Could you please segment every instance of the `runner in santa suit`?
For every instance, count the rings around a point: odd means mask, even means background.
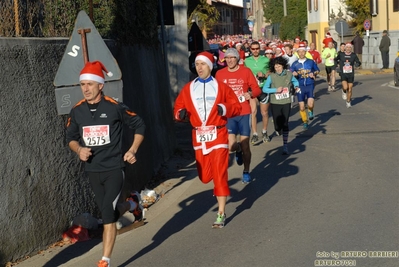
[[[190,82],[185,85],[179,94],[175,102],[174,111],[174,118],[179,121],[189,120],[193,127],[192,134],[192,140],[195,153],[197,169],[200,180],[204,183],[208,183],[213,180],[214,185],[214,189],[213,193],[216,197],[218,202],[218,211],[216,220],[213,224],[212,228],[223,228],[226,216],[225,208],[227,197],[230,193],[228,182],[228,160],[229,156],[228,143],[227,118],[239,115],[241,111],[241,106],[236,96],[230,87],[212,77],[211,72],[213,67],[214,59],[212,54],[208,52],[202,52],[196,57],[195,62],[196,69],[199,77]]]
[[[236,49],[228,49],[225,54],[225,58],[227,63],[227,67],[218,71],[216,74],[216,79],[228,85],[236,95],[241,104],[242,108],[240,116],[228,119],[229,145],[230,151],[236,153],[236,160],[238,165],[244,164],[243,175],[242,182],[245,184],[250,182],[251,178],[249,173],[251,158],[251,153],[249,144],[250,128],[250,119],[251,109],[249,99],[255,98],[261,94],[261,91],[258,82],[250,69],[244,66],[238,64],[240,58]],[[237,143],[237,135],[240,135],[240,142]],[[248,91],[250,87],[252,91]]]

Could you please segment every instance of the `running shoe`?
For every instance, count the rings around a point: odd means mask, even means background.
[[[267,132],[263,133],[262,132],[263,138],[263,143],[268,142],[272,141],[271,140],[269,136],[268,137]]]
[[[276,130],[275,129],[275,134],[276,136],[280,136],[281,134],[281,132]]]
[[[314,111],[308,111],[308,116],[309,120],[313,120],[314,117],[313,112]]]
[[[332,87],[333,88],[332,86],[328,86],[328,91],[331,91],[329,92],[333,91]]]
[[[343,100],[347,100],[347,96],[345,91],[342,90],[342,98]]]
[[[245,184],[247,184],[251,182],[251,178],[249,174],[250,173],[243,173],[242,183]]]
[[[283,147],[283,153],[281,154],[285,155],[289,155],[288,147],[289,146],[285,145]]]
[[[306,130],[307,130],[309,126],[308,123],[304,123],[303,125],[303,129]]]
[[[335,86],[331,86],[331,92],[335,92]]]
[[[141,197],[140,195],[137,191],[133,191],[130,196],[127,200],[131,200],[136,203],[136,207],[133,211],[129,211],[134,215],[136,221],[142,221],[143,217],[143,208],[141,205]]]
[[[351,102],[349,101],[350,102],[346,102],[346,106],[347,108],[351,108]]]
[[[97,267],[109,267],[109,266],[108,262],[104,260],[101,260],[97,263]]]
[[[258,135],[257,134],[253,134],[252,138],[251,139],[251,144],[253,145],[257,143],[258,141]]]
[[[216,221],[213,223],[212,228],[223,228],[225,223],[226,215],[227,214],[222,214],[218,213],[217,216]]]

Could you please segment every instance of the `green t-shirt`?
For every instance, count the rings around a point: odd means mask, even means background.
[[[255,76],[256,77],[258,72],[263,72],[261,73],[266,74],[269,70],[269,58],[264,56],[260,56],[256,59],[252,56],[247,58],[246,58],[244,62],[244,65],[250,69]],[[258,83],[260,87],[261,89],[266,79],[265,78],[260,81],[258,79]]]
[[[337,55],[335,48],[328,48],[328,47],[324,49],[322,53],[322,58],[325,59],[325,66],[334,66],[335,64],[334,60]],[[330,54],[330,55],[328,58],[327,55]]]

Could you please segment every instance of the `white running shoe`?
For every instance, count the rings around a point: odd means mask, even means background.
[[[347,96],[345,92],[343,90],[342,93],[342,98],[343,100],[347,100]]]
[[[346,102],[346,106],[347,108],[351,108],[351,102]]]

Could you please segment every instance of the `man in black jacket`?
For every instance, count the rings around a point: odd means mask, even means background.
[[[140,205],[140,196],[136,191],[124,202],[118,203],[124,180],[124,163],[133,164],[137,161],[136,153],[144,138],[145,125],[142,119],[125,105],[103,94],[105,78],[103,71],[112,76],[99,61],[86,63],[80,74],[80,85],[84,99],[80,101],[73,107],[67,120],[66,139],[70,149],[77,154],[80,160],[84,162],[85,170],[94,193],[96,202],[102,214],[103,226],[103,258],[98,262],[97,267],[110,267],[110,258],[115,242],[117,232],[116,223],[119,217],[127,211],[133,212],[136,220],[141,220],[143,215]],[[122,137],[124,124],[135,130],[134,139],[131,146],[126,152],[122,152]]]
[[[364,40],[360,37],[359,32],[356,32],[356,34],[353,40],[352,41],[354,52],[358,57],[360,62],[361,60],[362,62],[362,51],[364,44]]]
[[[388,38],[388,34],[387,30],[384,30],[382,36],[381,43],[380,41],[379,49],[381,52],[381,54],[383,66],[381,69],[388,69],[389,67],[389,48],[391,44],[391,41],[389,37]]]

